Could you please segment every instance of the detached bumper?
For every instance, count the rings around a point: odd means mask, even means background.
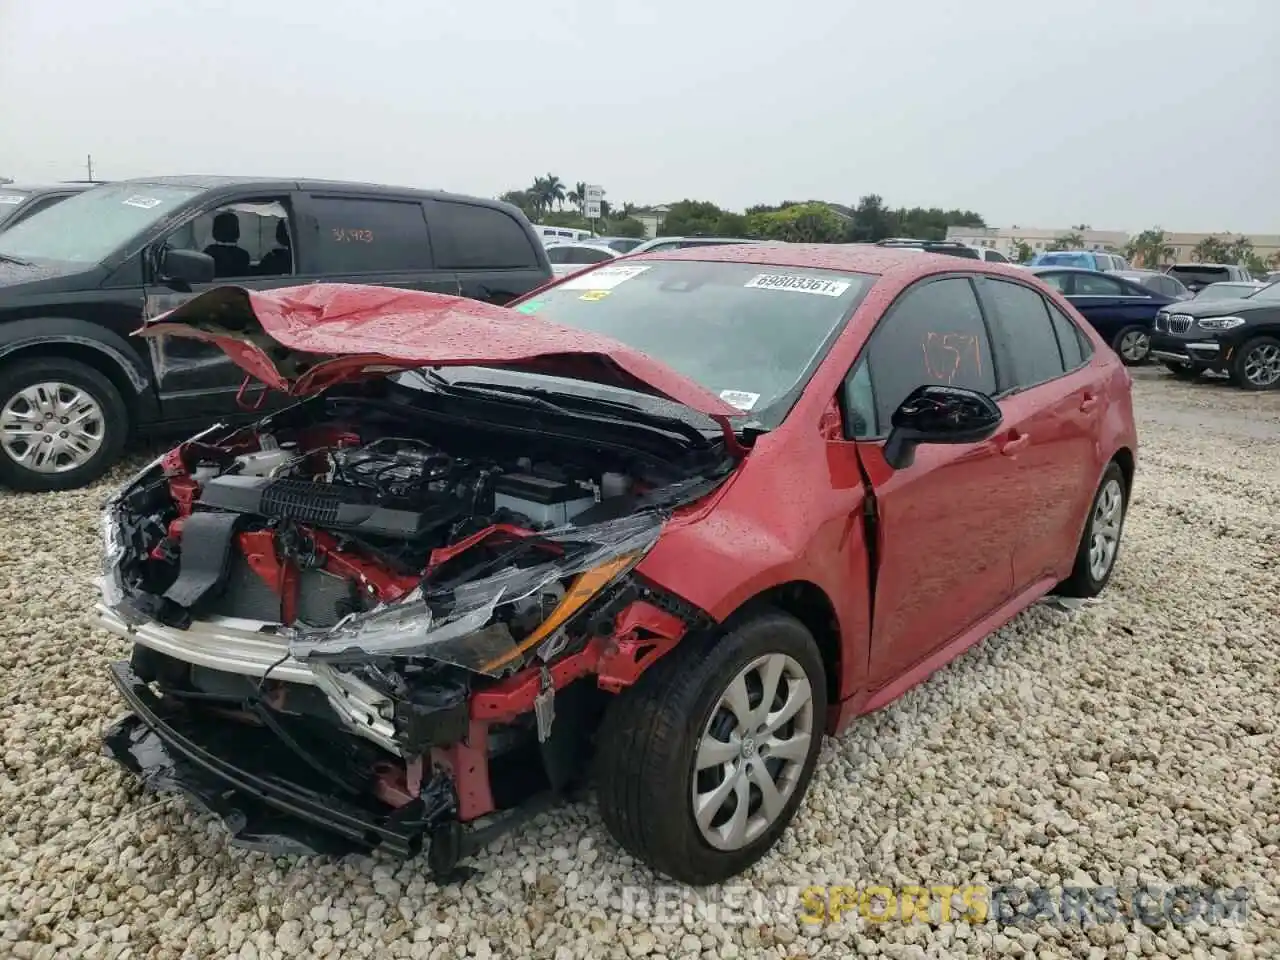
[[[424,835],[442,824],[454,823],[452,789],[448,784],[423,785],[422,796],[395,810],[347,797],[267,731],[215,718],[207,718],[156,696],[125,662],[111,664],[111,677],[132,712],[111,726],[103,738],[106,753],[158,792],[180,792],[204,810],[220,818],[236,845],[277,855],[365,853],[376,847],[404,857],[416,855],[422,848]]]

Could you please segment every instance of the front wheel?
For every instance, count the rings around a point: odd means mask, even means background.
[[[1149,331],[1143,327],[1135,325],[1123,328],[1114,338],[1112,346],[1125,365],[1134,366],[1144,363],[1149,356],[1151,344]]]
[[[0,369],[0,482],[20,491],[43,492],[80,488],[100,478],[121,455],[129,428],[128,409],[113,383],[97,369],[73,360],[43,358],[24,362],[18,359]]]
[[[1243,344],[1236,353],[1231,365],[1230,373],[1233,383],[1246,390],[1261,391],[1280,388],[1280,340],[1267,336],[1260,336],[1252,339]]]
[[[602,818],[610,834],[628,852],[670,878],[693,885],[715,884],[741,873],[768,853],[793,818],[811,780],[821,742],[826,712],[826,677],[821,657],[812,635],[796,618],[769,608],[719,636],[686,640],[611,703],[602,728],[597,757],[598,794]]]

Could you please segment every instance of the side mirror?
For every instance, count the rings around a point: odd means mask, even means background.
[[[212,283],[215,278],[215,263],[212,257],[202,252],[180,249],[167,249],[164,254],[162,265],[162,273],[165,280],[191,284]]]
[[[996,402],[984,393],[966,388],[939,384],[920,386],[907,397],[892,415],[891,428],[884,447],[884,455],[891,468],[900,469],[911,465],[914,459],[914,449],[921,444],[964,444],[980,442],[992,436],[1002,423],[1002,412]]]

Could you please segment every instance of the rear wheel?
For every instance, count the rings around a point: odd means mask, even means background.
[[[1127,365],[1139,365],[1146,361],[1150,352],[1150,335],[1148,329],[1135,325],[1123,328],[1115,337],[1112,344],[1114,350],[1121,358],[1123,363]]]
[[[1110,580],[1118,554],[1127,506],[1126,486],[1123,473],[1117,463],[1113,462],[1108,465],[1093,501],[1078,549],[1072,573],[1056,590],[1059,595],[1071,597],[1088,598],[1099,595]]]
[[[129,428],[128,410],[116,387],[105,375],[85,364],[72,360],[49,358],[26,362],[16,361],[0,369],[0,482],[20,491],[40,492],[76,489],[99,479],[121,454]]]
[[[1230,372],[1233,383],[1246,390],[1262,391],[1280,388],[1280,340],[1266,335],[1252,339],[1243,344],[1236,354],[1231,365]]]
[[[796,814],[813,773],[822,739],[826,710],[826,680],[821,657],[812,635],[797,619],[769,608],[719,636],[684,642],[611,703],[602,730],[597,758],[598,795],[602,817],[609,832],[627,851],[667,877],[696,886],[720,882],[744,871],[767,853]]]

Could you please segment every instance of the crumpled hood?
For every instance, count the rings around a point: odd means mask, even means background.
[[[584,380],[656,394],[717,419],[727,428],[727,417],[740,417],[742,413],[703,387],[643,353],[609,338],[468,298],[379,286],[350,284],[312,284],[259,292],[233,285],[214,287],[144,325],[135,335],[185,337],[214,343],[245,371],[268,386],[295,396],[309,396],[339,382],[379,377],[423,366],[486,366],[519,369]]]

